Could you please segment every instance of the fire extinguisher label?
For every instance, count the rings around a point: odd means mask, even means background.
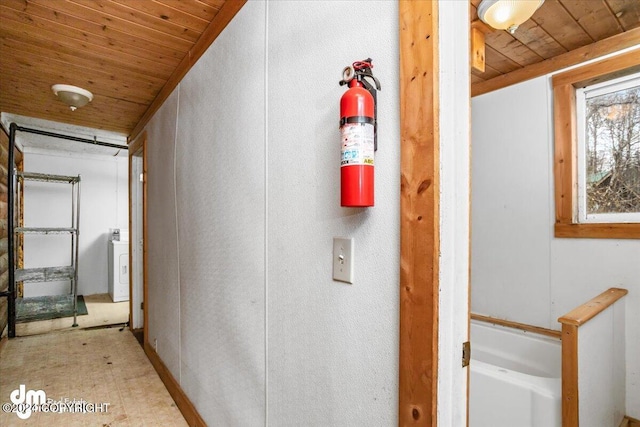
[[[374,126],[370,123],[346,123],[341,128],[341,166],[364,165],[374,165]]]

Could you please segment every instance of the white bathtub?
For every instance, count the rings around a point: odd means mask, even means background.
[[[472,320],[471,325],[471,348],[469,412],[469,427],[561,427],[561,344],[559,340],[546,336]]]

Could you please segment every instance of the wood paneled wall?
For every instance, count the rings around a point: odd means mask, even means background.
[[[9,278],[8,247],[8,239],[9,235],[8,228],[8,208],[7,210],[8,194],[7,188],[8,180],[8,154],[9,138],[3,128],[0,132],[0,292],[8,290]],[[0,299],[0,335],[2,335],[8,322],[8,299],[4,297]],[[23,159],[22,154],[16,148],[15,155],[16,166],[18,170],[22,170]],[[18,261],[22,266],[22,250],[18,250]],[[23,247],[19,242],[19,248]]]
[[[8,162],[8,151],[9,139],[4,131],[0,131],[0,225],[0,292],[8,290],[8,241],[7,218],[7,203],[8,195],[7,190],[8,172],[7,168]],[[8,298],[0,298],[0,336],[7,325]]]

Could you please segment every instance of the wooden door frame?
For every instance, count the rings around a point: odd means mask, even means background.
[[[142,224],[143,252],[142,256],[143,268],[143,338],[145,343],[148,339],[148,275],[147,224],[148,226],[147,215],[148,211],[147,206],[147,132],[145,131],[136,138],[133,142],[129,143],[129,165],[128,170],[129,182],[131,177],[133,157],[142,152],[143,183],[142,188]],[[129,243],[129,305],[129,326],[133,332],[133,270],[133,239],[130,238]],[[129,200],[129,224],[130,234],[133,229],[133,201],[130,181],[128,186]]]
[[[400,59],[401,192],[401,209],[400,232],[401,237],[400,288],[399,412],[399,425],[437,426],[439,262],[440,230],[439,169],[439,100],[438,1],[405,1],[399,2]]]

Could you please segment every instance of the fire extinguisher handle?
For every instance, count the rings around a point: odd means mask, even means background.
[[[381,85],[379,81],[373,74],[369,72],[370,73],[364,73],[360,74],[361,78],[359,80],[363,84],[365,88],[371,92],[371,91],[376,90],[381,90]],[[365,79],[366,77],[369,77],[374,80],[375,86]]]

